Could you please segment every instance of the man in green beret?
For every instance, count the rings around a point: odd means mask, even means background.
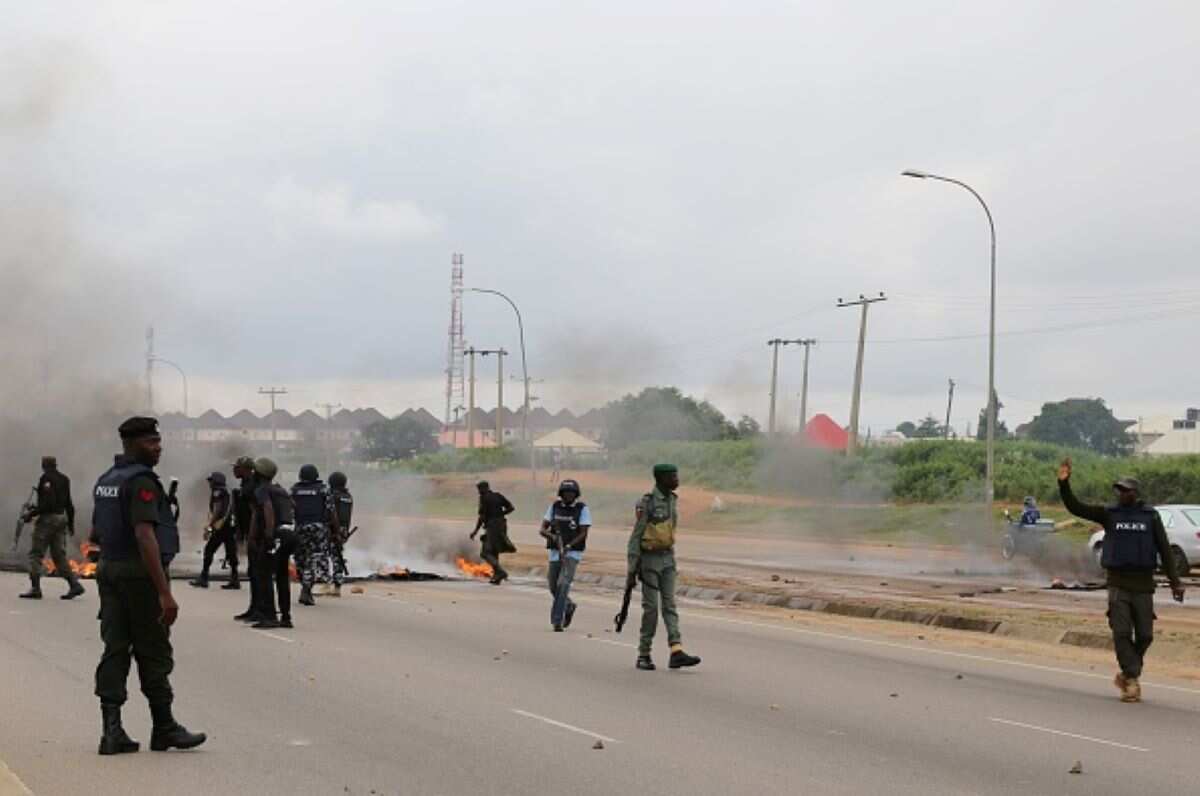
[[[628,546],[628,572],[631,577],[636,575],[642,581],[642,601],[643,613],[636,666],[641,670],[652,671],[656,668],[651,657],[652,642],[657,628],[660,602],[663,619],[667,628],[670,651],[669,667],[675,669],[700,664],[700,658],[690,655],[683,650],[675,599],[676,569],[674,554],[675,533],[678,520],[676,491],[680,484],[677,466],[659,463],[653,469],[655,488],[640,499],[637,508],[637,519]]]

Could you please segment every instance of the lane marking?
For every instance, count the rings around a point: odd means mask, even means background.
[[[974,654],[926,648],[912,645],[801,628],[790,627],[776,624],[710,616],[702,612],[689,614],[695,617],[712,621],[778,630],[804,635],[848,641],[877,646],[976,661],[987,662],[1028,669],[1107,680],[1112,679],[1109,675],[1025,662]],[[1200,689],[1195,689],[1141,680],[1141,685],[1200,696]]]
[[[638,648],[636,644],[618,641],[595,637],[590,638],[586,637],[580,637],[581,640],[608,644],[610,645],[634,649]]]
[[[255,630],[254,632],[260,635],[284,642],[289,643],[294,643],[294,639],[268,632],[264,630]]]
[[[33,796],[32,791],[28,789],[24,782],[7,766],[3,760],[0,760],[0,793],[10,796]]]
[[[543,716],[514,708],[512,712],[518,715],[543,722],[550,725],[577,733],[598,740],[609,743],[621,743],[617,740],[600,734]]]
[[[994,717],[989,717],[988,721],[1016,727],[1095,743],[1137,752],[1149,752],[1150,749],[1107,740],[1025,723]]]

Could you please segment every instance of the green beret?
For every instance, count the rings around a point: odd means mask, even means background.
[[[656,478],[660,476],[679,473],[676,465],[663,463],[664,464],[656,464],[653,468],[653,474]]]

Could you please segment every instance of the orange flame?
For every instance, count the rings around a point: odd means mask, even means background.
[[[457,566],[463,573],[476,578],[491,578],[494,574],[491,565],[484,563],[476,563],[470,562],[459,556],[455,562]]]
[[[85,540],[80,544],[80,553],[83,559],[80,563],[73,560],[68,560],[69,567],[75,576],[83,578],[94,578],[96,574],[97,564],[87,559],[93,551],[98,551],[99,547]],[[46,574],[51,575],[55,574],[56,568],[51,558],[45,558],[42,563]]]
[[[288,566],[289,580],[294,583],[300,582],[300,578],[294,562],[289,562]]]

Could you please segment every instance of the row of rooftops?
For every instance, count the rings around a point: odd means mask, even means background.
[[[210,409],[195,417],[188,417],[180,413],[165,413],[159,417],[161,427],[166,431],[199,430],[272,429],[361,431],[372,424],[388,420],[387,416],[374,407],[357,409],[341,409],[328,419],[312,410],[306,410],[294,415],[282,408],[259,417],[245,408],[228,417]],[[579,416],[565,409],[556,414],[538,406],[529,413],[529,426],[533,431],[567,428],[582,432],[597,431],[603,428],[603,412],[595,409]],[[433,432],[443,430],[443,423],[425,408],[404,410],[398,417],[412,417]],[[472,418],[475,428],[481,430],[496,427],[496,409],[486,411],[476,408]],[[506,407],[502,411],[502,422],[507,429],[520,426],[523,413]],[[467,428],[466,416],[462,416],[452,424],[451,428]]]

